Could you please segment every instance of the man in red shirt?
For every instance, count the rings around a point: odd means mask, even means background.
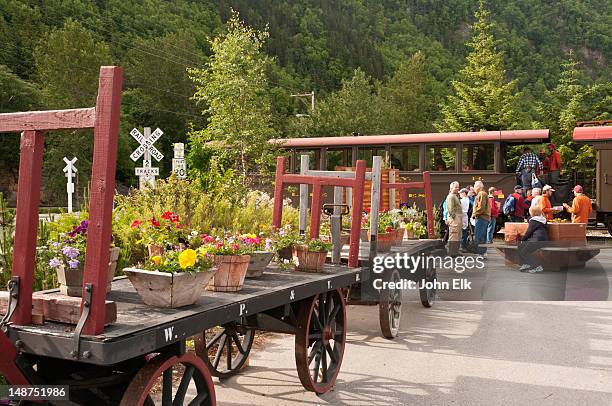
[[[549,159],[550,161],[550,182],[553,186],[558,184],[559,175],[561,170],[562,163],[560,153],[556,149],[555,144],[551,143],[547,145],[550,151]]]
[[[524,222],[525,212],[529,207],[525,202],[525,200],[521,192],[523,187],[517,184],[514,188],[514,193],[511,194],[515,201],[514,208],[515,206],[514,212],[510,214],[512,222]]]

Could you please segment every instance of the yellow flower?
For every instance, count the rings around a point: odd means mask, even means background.
[[[162,261],[162,257],[158,255],[151,257],[151,261],[156,265],[160,265]]]
[[[179,266],[183,269],[185,269],[189,267],[193,267],[195,265],[197,257],[196,251],[192,249],[186,249],[180,253],[178,258],[179,260]]]
[[[245,237],[253,239],[257,237],[258,236],[252,233],[250,233],[245,235],[247,236]]]

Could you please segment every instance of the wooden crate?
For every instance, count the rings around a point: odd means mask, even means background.
[[[363,211],[371,209],[371,190],[372,186],[371,181],[366,181],[365,183]],[[395,172],[395,182],[400,183],[400,172],[396,169],[382,169],[381,174],[382,183],[389,183],[389,177],[391,172]],[[389,210],[390,207],[389,202],[390,190],[385,188],[382,191],[381,210]],[[354,167],[337,166],[334,170],[341,171],[355,171]],[[400,192],[396,190],[395,192],[396,196],[395,200],[396,204],[396,208],[399,208],[401,197]],[[371,172],[372,168],[367,168],[366,171]],[[346,203],[346,192],[343,197],[343,198]]]
[[[547,230],[550,241],[569,241],[578,243],[582,245],[586,244],[586,236],[587,224],[583,223],[553,223],[549,222],[547,225]]]

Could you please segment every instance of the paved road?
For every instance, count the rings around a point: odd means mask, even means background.
[[[612,405],[612,301],[555,302],[505,302],[485,301],[439,302],[431,309],[422,308],[415,300],[403,305],[402,332],[393,342],[380,338],[377,307],[350,306],[348,343],[343,364],[335,390],[319,397],[302,389],[297,376],[293,354],[293,336],[272,335],[263,350],[252,354],[250,367],[240,375],[222,382],[216,381],[218,405],[296,405],[300,404],[367,405]],[[606,253],[602,259],[607,261],[611,256]]]

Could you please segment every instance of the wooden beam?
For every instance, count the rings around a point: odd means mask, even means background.
[[[32,298],[34,273],[36,253],[36,244],[38,224],[38,217],[44,141],[44,131],[23,131],[21,137],[18,186],[17,197],[17,212],[14,243],[12,276],[19,276],[19,297],[17,306],[10,321],[19,325],[29,325],[32,320]]]
[[[96,114],[95,108],[82,108],[80,109],[38,111],[0,114],[0,133],[19,132],[26,130],[36,131],[51,130],[93,128]]]
[[[285,172],[286,157],[280,155],[277,159],[276,174],[275,179],[273,209],[273,228],[280,229],[282,221],[283,195],[283,180]]]
[[[83,334],[92,335],[101,334],[104,328],[105,318],[105,307],[107,275],[110,256],[109,248],[112,236],[112,214],[114,198],[118,138],[123,70],[119,67],[104,66],[100,68],[99,86],[95,117],[93,159],[92,165],[91,188],[89,208],[89,228],[86,251],[83,285],[89,284],[93,286],[91,310],[83,329]]]

